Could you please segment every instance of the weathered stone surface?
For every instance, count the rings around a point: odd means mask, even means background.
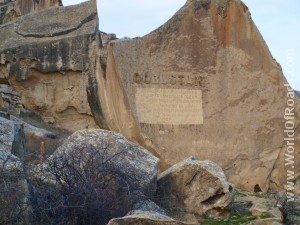
[[[118,39],[117,38],[116,34],[101,32],[100,33],[101,37],[102,45],[107,45],[110,41],[114,40]]]
[[[161,204],[167,208],[173,208],[188,213],[192,213],[198,216],[204,215],[215,216],[215,217],[228,215],[233,201],[233,188],[230,183],[228,183],[226,176],[220,167],[211,161],[199,161],[192,158],[189,158],[173,166],[161,174],[158,179],[158,195],[162,200]]]
[[[0,133],[1,131],[0,140],[0,150],[3,151],[11,152],[12,146],[13,141],[15,136],[14,124],[11,122],[3,118],[0,118]]]
[[[280,219],[276,219],[272,218],[270,219],[261,219],[253,221],[247,224],[248,225],[282,225],[282,224]]]
[[[15,156],[8,151],[5,151],[1,150],[0,153],[0,162],[1,168],[5,168],[7,170],[17,170],[22,171],[22,164],[19,158]]]
[[[22,17],[15,23],[15,32],[25,37],[48,37],[57,36],[69,33],[80,28],[84,24],[93,20],[97,17],[97,12],[88,4],[82,4],[80,8],[75,6],[49,10],[46,12],[38,14],[34,13]],[[71,15],[76,15],[76,16],[71,19]],[[44,19],[46,16],[47,20]]]
[[[156,191],[156,187],[159,159],[155,157],[145,149],[142,147],[132,143],[119,134],[110,131],[91,129],[89,130],[85,130],[77,131],[68,138],[63,145],[58,148],[45,164],[44,167],[48,167],[48,163],[55,162],[73,161],[74,166],[79,168],[86,163],[90,163],[92,159],[95,166],[100,168],[106,165],[110,167],[109,169],[116,173],[125,174],[132,178],[132,182],[135,186],[135,190],[140,190],[146,197],[152,197]],[[67,169],[62,164],[62,170]],[[107,168],[103,168],[104,171]],[[134,190],[130,190],[132,193]]]
[[[282,214],[279,208],[275,207],[277,208],[273,208],[266,212],[266,214],[272,218],[278,218],[282,220]]]
[[[15,155],[16,156],[23,160],[25,156],[25,152],[26,150],[25,146],[26,142],[25,136],[24,127],[23,125],[7,119],[0,116],[0,151],[5,151]]]
[[[39,153],[41,144],[42,142],[45,147],[46,145],[46,150],[44,153],[48,155],[58,147],[65,138],[65,134],[60,134],[60,137],[55,133],[42,128],[37,127],[32,125],[20,118],[14,116],[8,113],[0,111],[0,151],[5,151],[9,152],[23,160],[26,154],[32,159],[37,157]],[[44,125],[42,122],[37,125]],[[30,154],[26,153],[30,152]]]
[[[166,215],[166,211],[159,207],[157,204],[150,200],[146,199],[147,200],[141,200],[135,203],[133,206],[132,210],[145,211],[149,211],[156,212],[163,215]]]
[[[255,204],[248,210],[250,211],[252,215],[256,216],[260,216],[265,213],[269,210],[269,209],[270,208],[265,205],[258,203],[256,204]]]
[[[130,214],[124,217],[120,218],[113,219],[107,224],[110,225],[159,225],[184,225],[185,223],[173,220],[173,219],[164,215],[159,214],[159,213],[148,211],[131,211]]]
[[[18,17],[24,15],[28,14],[32,12],[38,11],[50,8],[51,7],[56,7],[60,5],[62,5],[61,0],[42,0],[38,1],[30,0],[14,0],[16,1],[8,0],[0,0],[0,25],[14,20]]]
[[[13,92],[18,93],[22,101],[20,103],[30,110],[43,117],[52,117],[53,125],[72,131],[87,128],[93,128],[97,127],[91,114],[91,111],[87,99],[87,93],[86,89],[89,75],[94,72],[98,55],[97,51],[99,43],[98,21],[95,2],[89,1],[79,5],[64,7],[56,7],[22,16],[17,19],[14,23],[6,23],[0,27],[1,42],[0,43],[0,84],[10,84]]]
[[[287,82],[278,63],[274,60],[267,46],[252,20],[248,8],[239,0],[189,0],[166,24],[142,38],[111,41],[103,50],[101,63],[98,63],[97,72],[90,80],[89,99],[94,116],[99,126],[122,133],[131,140],[145,147],[159,157],[163,168],[173,165],[182,160],[193,155],[202,160],[207,159],[215,162],[223,168],[231,181],[239,188],[250,191],[257,185],[262,191],[283,189],[286,182],[284,163],[285,146],[284,141],[284,115],[287,99],[287,88],[283,85]],[[295,98],[295,124],[296,130],[295,149],[299,149],[299,120],[300,104],[299,99]],[[294,163],[296,177],[300,177],[299,161]],[[295,158],[299,158],[299,151],[295,151]]]
[[[21,98],[18,93],[15,92],[10,85],[4,84],[0,84],[0,106],[2,109],[6,109],[10,112],[12,112],[19,115],[22,112],[26,112],[25,106],[23,104]]]

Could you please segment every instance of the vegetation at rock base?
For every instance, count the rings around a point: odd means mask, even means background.
[[[134,200],[139,200],[139,191],[134,183],[136,178],[132,173],[125,173],[123,167],[119,168],[111,162],[115,159],[116,155],[109,158],[106,157],[106,151],[90,151],[90,155],[83,155],[84,151],[78,151],[73,155],[68,155],[62,154],[56,157],[49,158],[48,162],[49,166],[40,170],[31,170],[35,172],[25,172],[30,170],[30,166],[24,167],[24,171],[20,170],[12,174],[13,170],[6,170],[8,160],[2,162],[0,173],[0,224],[7,225],[11,224],[62,225],[88,224],[99,225],[107,224],[110,219],[123,216],[130,211]],[[25,183],[22,189],[19,187]],[[130,170],[130,165],[128,165],[128,171]],[[28,192],[22,190],[27,189]]]
[[[200,225],[241,225],[246,223],[257,219],[257,217],[250,215],[244,216],[246,215],[232,215],[230,218],[226,219],[222,219],[216,220],[208,219],[201,221]]]

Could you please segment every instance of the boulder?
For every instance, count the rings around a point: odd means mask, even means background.
[[[12,122],[0,117],[0,133],[1,131],[0,140],[0,150],[2,151],[6,151],[11,152],[12,148],[12,146],[15,136],[14,124]]]
[[[162,215],[156,212],[146,211],[132,211],[126,216],[125,217],[112,219],[108,224],[109,225],[146,225],[144,224],[151,225],[184,225],[185,223],[180,222],[173,219],[164,215]]]
[[[51,118],[54,125],[72,132],[81,129],[97,127],[95,123],[88,103],[86,90],[90,74],[94,73],[98,56],[98,51],[100,44],[100,37],[98,29],[98,25],[97,8],[94,1],[88,1],[78,5],[65,7],[46,7],[43,10],[32,13],[21,14],[16,20],[3,24],[0,28],[0,34],[1,38],[0,47],[0,83],[7,86],[4,88],[0,88],[0,96],[5,107],[12,110],[23,112],[24,108],[42,117]],[[11,97],[10,93],[16,96],[15,101],[10,104],[7,95]],[[38,3],[47,5],[50,1],[43,0]],[[55,0],[50,2],[57,6],[59,1]],[[33,0],[29,2],[36,4]]]
[[[189,158],[173,166],[158,176],[158,189],[157,193],[158,197],[162,199],[161,205],[170,210],[176,210],[200,216],[205,215],[213,217],[221,217],[226,216],[229,214],[233,200],[233,188],[227,179],[221,168],[216,164],[210,161],[198,161],[193,158]]]
[[[5,151],[3,152],[8,152],[14,155],[19,157],[23,160],[25,156],[25,149],[26,151],[25,145],[26,141],[25,136],[24,129],[23,125],[20,124],[16,124],[14,121],[8,120],[5,118],[0,117],[0,152]]]
[[[251,222],[246,225],[282,225],[282,223],[280,219],[269,218],[267,219],[259,219]]]
[[[282,220],[282,214],[279,208],[275,207],[277,208],[273,208],[266,212],[266,214],[272,218],[278,218]]]
[[[156,212],[160,214],[165,215],[167,214],[166,211],[161,208],[155,203],[152,201],[148,199],[142,200],[144,199],[137,201],[133,206],[132,210],[143,211],[149,211]]]
[[[97,70],[90,79],[89,97],[90,105],[98,125],[103,128],[109,129],[121,133],[129,139],[143,146],[160,158],[162,170],[167,168],[192,155],[202,160],[211,160],[221,166],[232,183],[236,184],[237,188],[252,192],[257,185],[264,193],[268,190],[282,190],[286,182],[285,155],[286,148],[283,118],[286,108],[287,99],[295,92],[287,92],[287,82],[278,63],[274,59],[251,17],[248,7],[241,0],[188,0],[184,6],[169,20],[163,25],[144,37],[112,41],[100,51],[105,53]],[[295,146],[300,146],[300,113],[300,100],[294,97]],[[300,161],[295,163],[295,177],[300,177]],[[299,158],[299,151],[295,151],[295,158]]]
[[[124,189],[134,196],[136,196],[136,192],[140,191],[145,197],[153,197],[156,191],[157,184],[157,178],[159,159],[154,156],[145,149],[129,141],[121,135],[110,131],[95,129],[77,131],[73,134],[64,142],[45,163],[43,166],[46,172],[43,176],[47,175],[47,168],[51,170],[55,165],[57,170],[64,176],[74,169],[87,174],[91,170],[95,174],[99,173],[99,176],[106,174],[103,179],[107,176],[113,178],[116,176],[122,180],[124,176],[125,182],[124,187],[109,187],[112,189]],[[107,182],[114,185],[118,183],[118,179],[111,183],[109,179]]]
[[[266,212],[271,208],[266,206],[266,205],[259,203],[257,203],[253,205],[252,206],[249,210],[253,216],[261,216],[262,214],[266,214]]]

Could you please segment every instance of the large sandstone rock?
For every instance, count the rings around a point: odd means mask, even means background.
[[[14,111],[19,108],[21,112],[25,108],[45,118],[57,127],[61,127],[70,131],[75,131],[81,129],[97,127],[92,116],[90,108],[87,100],[87,93],[86,88],[90,74],[94,73],[96,61],[98,57],[97,52],[99,41],[98,21],[95,2],[91,1],[86,2],[79,5],[66,7],[52,7],[48,8],[50,1],[45,6],[44,10],[27,14],[19,17],[12,22],[6,23],[0,27],[0,84],[11,86],[0,90],[0,95],[2,95],[2,105],[7,106],[7,100],[6,96],[8,91],[16,96],[16,104],[9,104]],[[55,6],[59,1],[51,1]],[[38,4],[43,4],[43,0]]]
[[[154,156],[145,149],[129,141],[119,134],[109,131],[93,129],[77,131],[69,137],[62,146],[58,148],[55,152],[47,161],[43,166],[47,172],[41,175],[46,176],[49,167],[52,172],[54,164],[61,174],[69,174],[68,170],[72,170],[73,168],[84,173],[89,173],[86,171],[93,170],[93,173],[101,175],[106,174],[113,177],[117,176],[128,180],[128,188],[128,192],[135,196],[135,192],[140,191],[147,197],[153,197],[156,191],[156,187],[159,159]],[[119,188],[127,189],[127,187],[125,186]],[[110,189],[114,189],[113,185]]]
[[[101,50],[101,61],[97,66],[97,73],[90,79],[89,100],[94,116],[99,126],[122,133],[131,140],[145,147],[160,157],[163,169],[193,155],[202,160],[207,159],[218,163],[225,171],[232,183],[245,190],[254,191],[254,186],[259,187],[262,191],[283,189],[286,181],[284,130],[284,116],[287,99],[287,89],[284,85],[287,81],[283,75],[280,65],[274,60],[266,44],[252,20],[247,6],[239,0],[188,0],[184,6],[165,24],[144,37],[127,40],[110,41],[108,45]],[[295,150],[299,149],[300,141],[299,115],[300,109],[299,99],[295,97]],[[295,162],[295,177],[300,177],[299,162]],[[295,151],[295,158],[299,158],[299,151]]]
[[[164,215],[159,214],[159,213],[148,211],[134,211],[129,214],[130,215],[124,216],[126,217],[112,219],[108,224],[109,225],[184,225],[185,223],[180,222],[173,219]]]
[[[231,206],[233,202],[233,187],[228,182],[224,173],[220,167],[214,163],[209,161],[200,161],[190,158],[173,166],[161,174],[158,179],[158,197],[162,199],[161,204],[172,211],[172,207],[176,210],[194,214],[198,216],[206,215],[213,217],[226,216],[229,214]]]

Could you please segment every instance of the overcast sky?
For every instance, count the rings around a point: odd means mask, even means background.
[[[300,0],[244,0],[244,3],[249,7],[253,19],[268,45],[274,57],[282,66],[286,77],[295,89],[300,90],[300,15],[299,11],[300,7]],[[143,36],[155,29],[164,23],[178,10],[183,6],[186,0],[98,0],[98,10],[100,22],[100,30],[110,33],[115,33],[119,37],[130,37]],[[85,0],[62,0],[64,5],[77,4]],[[294,55],[293,59],[288,59],[287,53],[290,49],[294,51]]]

